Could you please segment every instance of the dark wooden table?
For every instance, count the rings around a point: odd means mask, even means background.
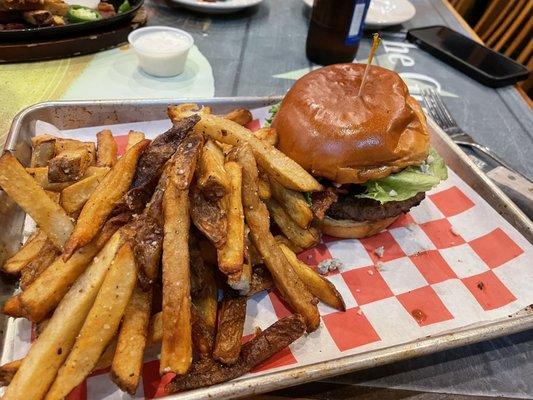
[[[215,79],[215,96],[257,96],[282,94],[292,86],[294,79],[313,67],[304,54],[309,10],[300,0],[266,0],[259,6],[233,15],[219,16],[208,16],[177,9],[169,12],[167,3],[154,2],[150,0],[148,6],[152,14],[149,24],[157,24],[177,26],[193,34],[196,44],[212,65]],[[533,398],[533,330],[495,340],[352,374],[340,376],[330,380],[283,390],[260,398],[367,399],[450,399],[463,399],[465,394],[477,398],[492,397]],[[533,177],[533,114],[528,104],[513,86],[496,90],[481,85],[404,41],[407,28],[434,25],[446,25],[465,34],[470,33],[449,7],[440,0],[412,0],[417,10],[417,16],[404,26],[381,31],[385,42],[379,49],[377,63],[398,70],[408,82],[412,93],[416,95],[420,87],[426,85],[442,88],[446,102],[460,125],[481,143],[488,145],[499,153],[514,167],[525,174]],[[368,36],[362,43],[357,58],[364,61],[368,53],[369,43]],[[401,60],[399,54],[409,57]]]

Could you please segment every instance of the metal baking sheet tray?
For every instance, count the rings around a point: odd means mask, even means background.
[[[167,397],[173,399],[236,398],[270,391],[332,376],[381,365],[482,341],[533,328],[533,309],[528,308],[505,319],[483,325],[428,337],[409,343],[347,356],[332,360],[258,376],[247,377],[210,387],[182,393]],[[28,108],[15,117],[4,148],[13,151],[22,163],[29,163],[31,148],[31,137],[35,135],[35,121],[40,120],[51,123],[61,129],[74,129],[88,126],[157,120],[165,119],[167,104],[195,102],[211,106],[217,114],[239,107],[258,108],[278,102],[280,97],[232,97],[209,99],[178,99],[77,101],[41,103]],[[433,121],[429,120],[429,125],[432,135],[432,144],[454,171],[479,194],[529,241],[533,243],[533,224],[478,168],[468,157]],[[5,193],[0,194],[0,263],[18,248],[22,235],[24,212],[6,197]],[[14,286],[4,280],[0,286],[2,301],[12,294]],[[3,347],[8,318],[1,315],[0,324]]]

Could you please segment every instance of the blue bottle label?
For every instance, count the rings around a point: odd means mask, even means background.
[[[355,0],[354,10],[348,32],[345,42],[346,45],[355,45],[361,38],[363,34],[364,22],[370,1],[368,0]]]

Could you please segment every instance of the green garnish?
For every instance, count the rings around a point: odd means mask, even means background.
[[[118,14],[121,14],[126,12],[130,10],[131,10],[131,6],[128,0],[126,0],[119,6],[118,10]]]
[[[376,200],[382,204],[391,201],[401,201],[406,200],[414,196],[418,193],[427,191],[433,188],[441,181],[447,179],[447,169],[443,159],[435,150],[431,148],[428,157],[422,165],[418,166],[410,166],[397,173],[392,174],[384,178],[369,181],[363,184],[366,188],[366,192],[355,196],[359,198],[368,198]]]
[[[264,127],[270,127],[273,120],[281,105],[281,102],[278,103],[273,105],[272,105],[270,109],[269,108],[270,117],[265,120],[265,124]]]
[[[68,10],[66,16],[69,22],[74,23],[85,22],[89,22],[98,20],[103,19],[99,12],[95,10],[88,7],[77,5],[71,5]]]

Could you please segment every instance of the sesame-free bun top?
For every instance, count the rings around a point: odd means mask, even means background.
[[[297,81],[285,96],[273,122],[273,127],[277,130],[279,139],[278,148],[315,176],[322,176],[340,184],[351,183],[360,183],[387,176],[410,165],[419,165],[427,157],[429,148],[429,136],[425,117],[419,103],[409,95],[408,88],[396,72],[371,65],[360,98],[358,92],[366,64],[338,64],[322,68],[309,73]]]

